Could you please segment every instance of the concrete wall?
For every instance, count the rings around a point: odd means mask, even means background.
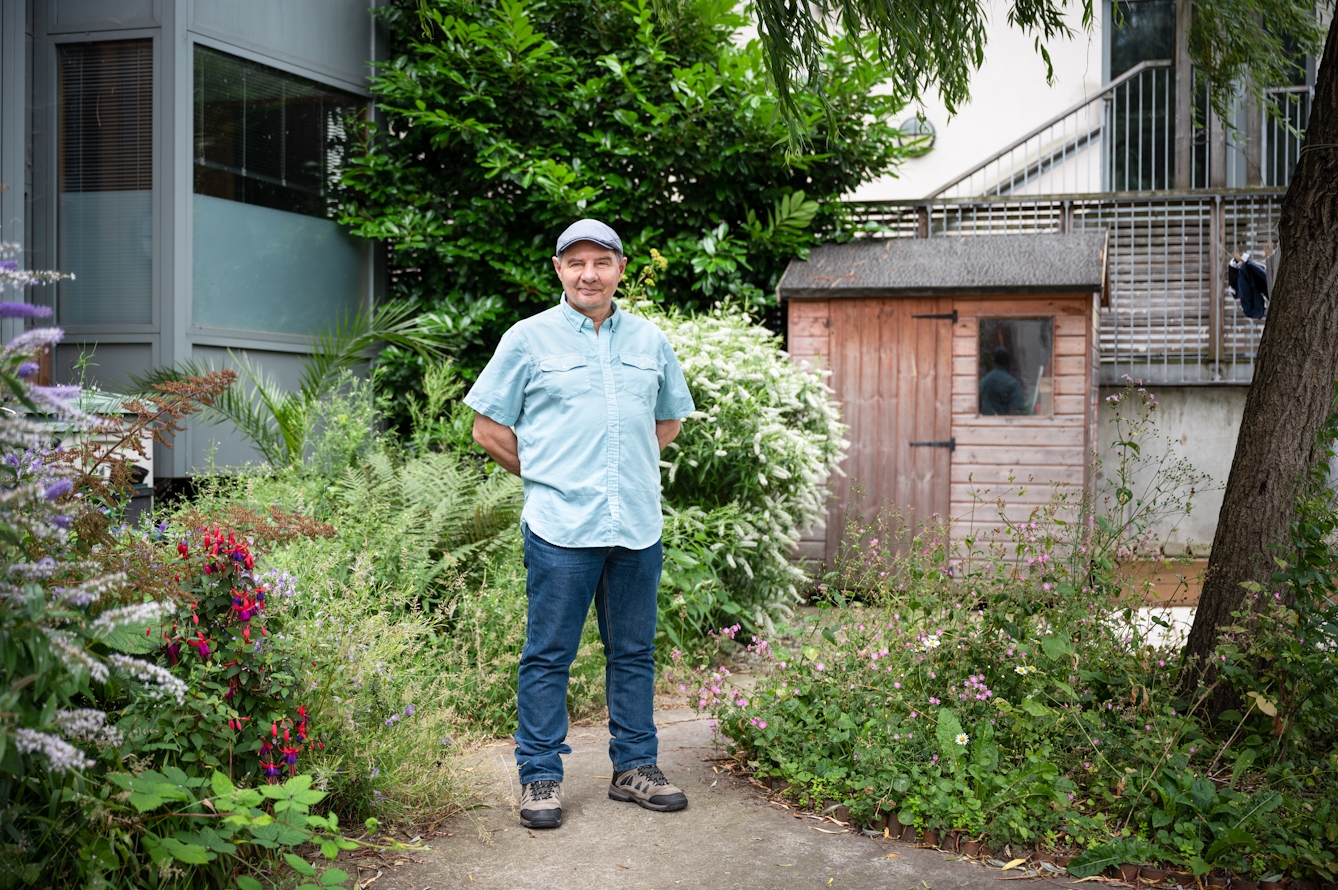
[[[1191,514],[1176,521],[1164,520],[1155,527],[1169,554],[1179,554],[1189,545],[1196,554],[1211,546],[1222,501],[1222,489],[1229,473],[1248,388],[1239,386],[1198,387],[1152,387],[1158,403],[1153,415],[1156,422],[1152,436],[1139,442],[1145,462],[1185,459],[1199,472],[1210,477],[1193,493]],[[1108,485],[1118,466],[1117,429],[1111,421],[1115,411],[1106,399],[1119,389],[1103,388],[1099,414],[1099,451],[1101,470],[1098,476],[1098,489]],[[1145,467],[1132,488],[1137,498],[1148,490],[1155,474]]]
[[[1078,8],[1072,7],[1065,19],[1076,35],[1073,40],[1058,40],[1049,46],[1055,72],[1055,84],[1046,84],[1046,65],[1033,45],[1033,38],[1007,25],[1005,6],[991,5],[984,65],[971,79],[971,100],[960,107],[953,118],[937,95],[930,95],[923,107],[925,116],[938,132],[934,148],[922,157],[909,159],[897,168],[896,173],[859,187],[847,197],[853,200],[897,200],[922,198],[1045,121],[1099,89],[1104,82],[1103,26],[1106,4],[1098,2],[1093,30],[1084,31]],[[914,117],[917,109],[907,107],[902,120]]]

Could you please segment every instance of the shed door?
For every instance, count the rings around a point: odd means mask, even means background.
[[[835,558],[847,519],[859,514],[869,517],[881,506],[895,506],[908,521],[921,522],[935,514],[948,516],[951,449],[944,447],[951,437],[951,384],[952,298],[946,298],[830,299],[829,352],[833,387],[842,407],[851,446],[843,467],[846,475],[836,480],[836,497],[827,517],[827,558]],[[863,489],[863,499],[851,500],[852,485]]]

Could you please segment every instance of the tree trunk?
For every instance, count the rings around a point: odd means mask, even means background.
[[[1208,658],[1218,641],[1218,629],[1247,602],[1242,582],[1254,581],[1267,586],[1275,566],[1269,545],[1285,543],[1300,482],[1317,457],[1316,437],[1334,402],[1334,384],[1338,379],[1338,27],[1330,28],[1320,69],[1304,148],[1280,213],[1280,238],[1283,255],[1262,338],[1195,619],[1186,646],[1186,688],[1212,674]],[[1227,706],[1227,697],[1217,696],[1209,705],[1213,717]]]

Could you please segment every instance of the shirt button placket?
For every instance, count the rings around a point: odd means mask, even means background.
[[[620,508],[618,467],[620,422],[614,370],[611,359],[612,326],[606,321],[604,335],[598,339],[607,410],[607,494],[610,516],[610,546],[616,546],[620,535]]]

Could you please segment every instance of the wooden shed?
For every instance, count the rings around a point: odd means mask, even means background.
[[[997,508],[982,509],[971,491],[1030,485],[1024,493],[1012,492],[1006,512],[1019,521],[1050,496],[1050,482],[1088,487],[1097,415],[1097,313],[1106,280],[1105,233],[916,239],[865,239],[815,248],[807,261],[792,261],[777,289],[787,309],[789,351],[793,359],[829,369],[851,443],[825,527],[806,534],[798,556],[818,560],[834,556],[844,527],[852,483],[865,491],[860,512],[889,503],[919,521],[932,515],[953,518],[955,536],[1000,525]]]

